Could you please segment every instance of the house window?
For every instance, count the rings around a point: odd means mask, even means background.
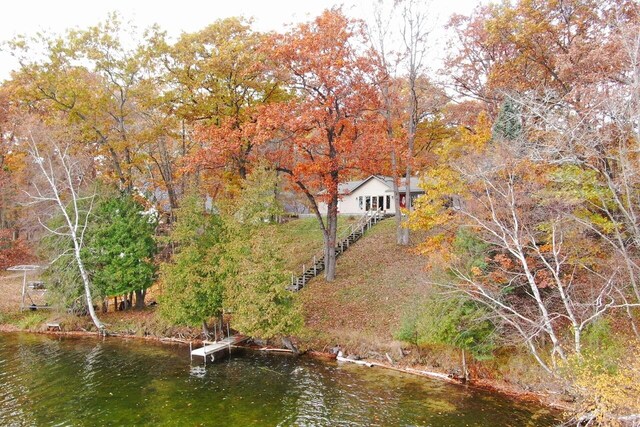
[[[363,196],[359,196],[358,198],[358,202],[359,208],[361,211],[363,208]]]
[[[392,196],[388,195],[386,197],[386,208],[387,210],[391,209],[391,197]]]
[[[370,196],[366,196],[365,199],[365,210],[367,211],[371,210],[371,198]]]

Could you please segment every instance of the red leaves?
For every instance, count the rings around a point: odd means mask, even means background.
[[[24,263],[30,261],[33,257],[31,251],[23,240],[21,239],[14,240],[12,230],[6,229],[0,229],[0,270],[3,270],[10,266]]]
[[[295,95],[290,101],[268,105],[262,110],[257,123],[257,133],[268,133],[270,138],[264,141],[261,151],[277,167],[287,172],[293,180],[299,182],[312,191],[327,190],[324,197],[329,199],[337,197],[337,185],[344,175],[360,169],[367,169],[380,157],[379,140],[375,135],[383,133],[382,123],[377,114],[378,98],[372,83],[369,79],[373,69],[372,61],[360,54],[353,46],[360,42],[361,24],[346,18],[338,9],[325,12],[311,23],[302,24],[288,33],[280,36],[274,36],[271,59],[280,67],[280,73]]]

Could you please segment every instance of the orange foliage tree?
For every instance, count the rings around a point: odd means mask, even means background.
[[[338,183],[358,171],[370,171],[379,167],[382,151],[379,146],[385,141],[385,128],[378,111],[379,100],[371,81],[373,70],[372,56],[359,52],[359,48],[366,45],[361,23],[348,19],[340,10],[332,9],[324,12],[312,22],[302,24],[285,34],[275,36],[271,42],[273,47],[272,60],[280,66],[283,79],[294,96],[288,101],[264,107],[257,129],[263,140],[261,153],[270,160],[276,169],[285,174],[299,191],[304,194],[317,218],[324,235],[325,277],[329,281],[335,278],[335,253],[339,194]],[[321,216],[320,203],[325,203],[327,207],[326,219]]]

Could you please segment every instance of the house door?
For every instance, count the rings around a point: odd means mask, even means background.
[[[371,202],[371,209],[372,211],[383,210],[385,209],[384,198],[384,196],[373,196]]]

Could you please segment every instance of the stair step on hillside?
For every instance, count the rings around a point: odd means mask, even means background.
[[[350,245],[360,239],[371,227],[384,219],[374,216],[375,217],[370,217],[366,223],[362,224],[362,227],[355,230],[340,242],[335,248],[335,254],[337,258],[348,249]],[[302,289],[309,280],[319,275],[325,269],[324,256],[314,259],[315,264],[310,267],[300,276],[294,278],[291,284],[285,289],[292,291],[298,291]]]

